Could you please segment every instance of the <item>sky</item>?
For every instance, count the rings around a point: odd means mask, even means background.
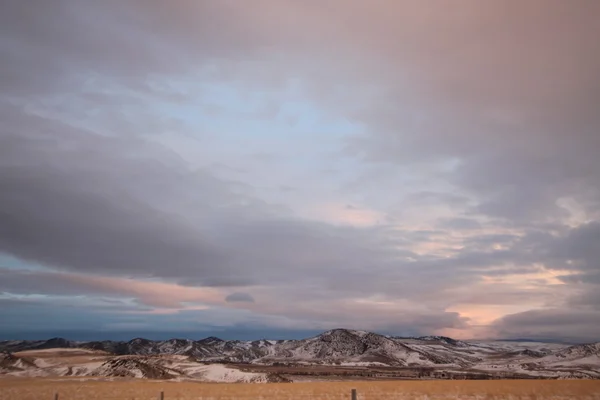
[[[339,326],[397,335],[444,335],[462,339],[526,338],[580,342],[600,340],[600,26],[600,3],[596,0],[368,0],[102,0],[3,0],[0,9],[0,338],[153,338],[219,336],[232,339],[300,337]]]

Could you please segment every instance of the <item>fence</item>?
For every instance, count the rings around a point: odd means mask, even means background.
[[[147,399],[150,400],[168,400],[170,399],[166,396],[164,391],[162,391],[155,397],[157,398]],[[358,396],[357,391],[356,389],[351,389],[348,399],[353,400],[358,400]],[[54,395],[54,400],[70,400],[66,397],[64,398],[60,396],[58,392],[57,391]],[[212,399],[216,400],[219,399],[213,396],[203,397],[200,396],[195,398],[199,400],[206,399]]]

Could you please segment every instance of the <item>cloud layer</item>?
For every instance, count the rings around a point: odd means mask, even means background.
[[[583,341],[597,339],[600,274],[600,92],[599,3],[593,0],[445,1],[433,6],[416,1],[290,1],[261,0],[243,4],[231,1],[107,1],[95,4],[61,0],[5,3],[0,18],[3,73],[0,82],[0,313],[2,336],[44,331],[52,317],[71,330],[155,331],[167,321],[178,333],[217,329],[301,332],[343,326],[400,334],[444,334],[460,337],[530,337]],[[94,324],[82,316],[95,314]]]

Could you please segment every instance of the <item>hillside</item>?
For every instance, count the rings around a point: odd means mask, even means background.
[[[126,342],[116,341],[79,342],[56,338],[45,341],[0,341],[0,350],[5,352],[0,361],[0,373],[14,375],[35,373],[43,376],[62,375],[86,376],[141,377],[157,379],[174,379],[193,376],[195,369],[201,371],[205,364],[263,366],[315,365],[364,368],[426,369],[428,376],[446,376],[442,371],[454,373],[479,371],[485,373],[523,375],[541,377],[600,377],[600,343],[570,346],[562,344],[527,342],[467,342],[439,336],[408,338],[392,337],[369,332],[341,329],[335,329],[310,338],[299,340],[284,340],[228,341],[213,337],[198,340],[176,339],[158,341],[136,338]],[[49,365],[42,356],[52,351],[60,353],[72,364]],[[257,381],[279,378],[262,374],[251,378]],[[88,357],[82,363],[77,357]]]

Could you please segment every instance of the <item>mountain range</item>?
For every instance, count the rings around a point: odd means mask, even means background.
[[[80,342],[58,338],[36,341],[0,341],[0,350],[8,354],[49,349],[80,349],[108,354],[115,357],[134,356],[152,357],[169,356],[181,356],[196,363],[266,365],[274,366],[297,365],[328,365],[344,367],[368,367],[427,368],[435,370],[501,372],[548,377],[600,377],[600,343],[573,345],[532,342],[498,341],[462,341],[442,336],[407,337],[397,337],[362,331],[343,329],[334,329],[310,338],[298,340],[257,340],[253,341],[223,340],[216,337],[209,337],[200,340],[174,339],[159,341],[137,338],[127,341],[100,341]]]

